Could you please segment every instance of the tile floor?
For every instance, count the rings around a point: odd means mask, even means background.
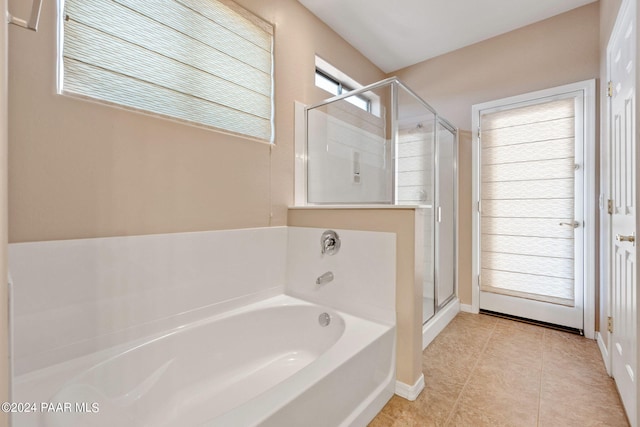
[[[606,373],[596,342],[576,335],[489,316],[460,313],[434,341],[423,351],[423,369],[426,387],[414,403],[394,396],[368,427],[487,426],[547,426],[551,427],[588,426],[629,426],[613,381]]]

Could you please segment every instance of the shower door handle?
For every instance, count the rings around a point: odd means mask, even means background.
[[[442,210],[440,206],[437,207],[436,216],[436,221],[439,223],[443,222],[442,221]]]

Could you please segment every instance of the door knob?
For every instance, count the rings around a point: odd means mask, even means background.
[[[622,242],[630,242],[634,244],[635,246],[635,233],[630,234],[632,235],[626,235],[616,234],[616,240]]]
[[[578,221],[574,221],[572,222],[560,222],[559,225],[562,226],[564,225],[574,227],[572,228],[577,228],[579,227],[579,223]]]

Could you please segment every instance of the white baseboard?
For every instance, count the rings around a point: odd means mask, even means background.
[[[605,344],[601,334],[598,330],[595,334],[596,336],[596,341],[600,350],[606,369],[607,373],[611,375],[610,365],[610,361],[609,352]]]
[[[473,311],[473,306],[470,304],[462,304],[461,302],[460,307],[460,311],[470,313],[477,314],[478,312],[474,310]]]
[[[408,400],[412,401],[416,400],[419,395],[425,387],[424,374],[421,374],[415,384],[411,385],[401,382],[396,380],[395,394]]]

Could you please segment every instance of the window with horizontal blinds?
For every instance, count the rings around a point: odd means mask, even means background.
[[[481,118],[481,290],[570,306],[574,305],[574,223],[575,131],[575,105],[574,97],[525,107],[485,114]]]
[[[273,143],[273,26],[231,1],[199,0],[65,0],[62,26],[62,92],[96,99],[101,101],[254,138]]]

